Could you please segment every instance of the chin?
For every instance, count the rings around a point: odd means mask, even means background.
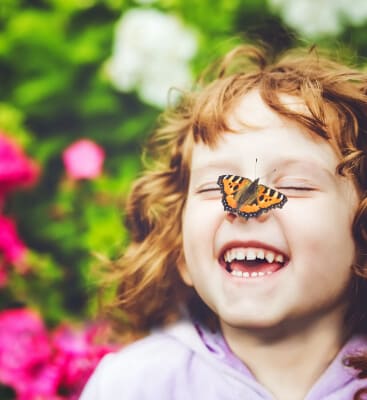
[[[222,327],[224,324],[233,329],[237,329],[245,331],[256,331],[277,330],[280,326],[284,326],[285,322],[283,318],[278,317],[274,316],[265,316],[257,314],[256,316],[248,316],[244,319],[243,314],[236,316],[233,315],[220,319]]]

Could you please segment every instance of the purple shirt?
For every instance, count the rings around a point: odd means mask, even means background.
[[[220,400],[274,400],[272,394],[258,382],[247,367],[231,351],[220,333],[212,333],[187,321],[181,321],[165,329],[154,332],[149,336],[130,345],[118,352],[105,356],[95,371],[85,388],[80,400]],[[343,365],[342,361],[346,355],[355,354],[367,348],[367,337],[355,336],[348,341],[334,360],[310,390],[304,400],[351,400],[358,389],[367,386],[367,379],[357,379],[355,369]]]

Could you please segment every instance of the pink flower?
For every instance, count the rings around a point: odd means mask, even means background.
[[[13,387],[16,392],[19,399],[36,399],[36,396],[47,398],[55,393],[59,382],[59,372],[56,368],[49,364],[52,351],[47,332],[39,315],[32,310],[22,309],[11,309],[0,312],[0,383]]]
[[[10,218],[0,215],[0,260],[1,258],[0,267],[0,287],[4,286],[7,281],[7,268],[9,264],[13,265],[19,273],[24,273],[26,269],[26,266],[24,261],[27,249],[22,240],[19,238],[16,227],[15,222]]]
[[[82,139],[75,142],[65,149],[62,156],[67,174],[73,179],[93,179],[98,177],[102,173],[102,169],[105,157],[105,153],[102,147],[101,147],[89,139]]]
[[[8,263],[14,263],[18,262],[22,260],[25,252],[26,251],[26,247],[20,238],[19,238],[14,220],[10,218],[0,215],[0,253],[2,253],[4,261]]]
[[[62,371],[62,378],[61,378],[63,390],[69,394],[68,400],[77,399],[82,389],[95,368],[97,364],[104,355],[117,349],[110,345],[103,345],[95,343],[99,329],[94,327],[86,329],[85,331],[74,331],[64,325],[55,330],[53,343],[56,352],[55,359],[56,363]]]
[[[35,182],[39,174],[39,169],[34,161],[26,157],[21,148],[17,144],[7,137],[1,134],[0,135],[0,198],[3,199],[4,195],[18,187],[23,186],[30,186]]]
[[[96,339],[99,332],[99,327],[88,328],[84,331],[75,331],[65,326],[59,327],[51,336],[47,331],[39,315],[30,309],[11,309],[0,312],[0,383],[14,389],[18,400],[77,400],[83,387],[99,361],[107,353],[113,351],[116,347],[96,343]]]
[[[34,369],[36,370],[29,373],[19,374],[19,379],[23,380],[12,385],[17,394],[17,400],[61,400],[66,399],[58,394],[60,383],[61,372],[58,367],[48,362],[45,362]]]

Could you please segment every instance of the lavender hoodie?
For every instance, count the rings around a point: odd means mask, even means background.
[[[155,332],[145,339],[140,340],[116,353],[105,356],[95,371],[85,388],[80,400],[247,400],[275,400],[270,392],[260,385],[245,365],[233,354],[220,334],[210,332],[186,320],[177,323],[166,329]],[[355,336],[347,343],[308,393],[304,400],[351,400],[358,388],[367,387],[367,379],[357,379],[355,370],[342,365],[343,357],[367,348],[367,337]]]

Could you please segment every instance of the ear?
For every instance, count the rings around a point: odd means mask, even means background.
[[[193,284],[190,273],[189,272],[187,267],[186,262],[183,255],[181,254],[177,262],[177,268],[180,276],[184,282],[187,286],[193,286]]]

